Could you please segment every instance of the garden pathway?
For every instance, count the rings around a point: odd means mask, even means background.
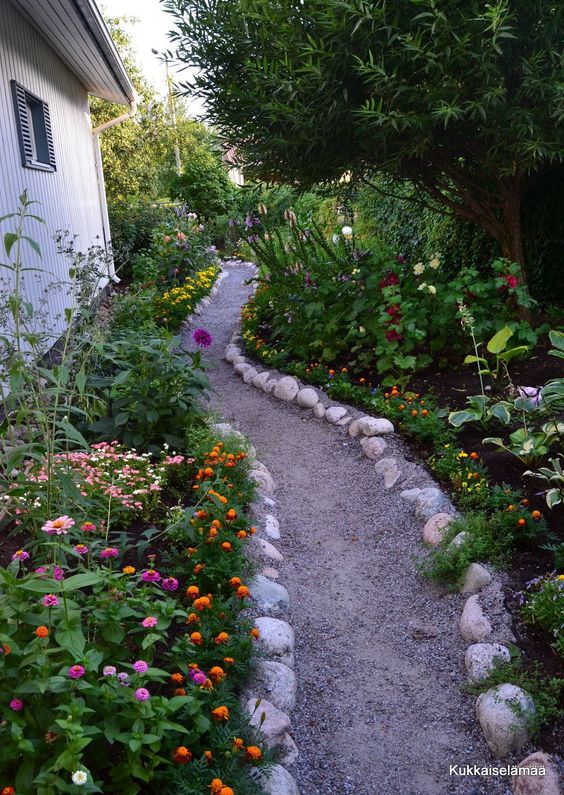
[[[212,361],[209,374],[214,390],[210,406],[251,440],[276,481],[276,513],[283,537],[276,543],[285,559],[277,568],[292,600],[289,620],[296,632],[296,672],[298,679],[298,706],[292,715],[293,733],[301,753],[294,772],[303,795],[419,795],[509,793],[507,785],[495,779],[450,777],[449,764],[483,764],[492,761],[473,714],[474,698],[459,693],[464,676],[463,647],[457,628],[462,599],[459,595],[446,595],[417,576],[413,556],[421,553],[421,526],[414,521],[411,506],[400,498],[398,487],[386,492],[371,463],[347,433],[244,383],[221,357],[252,288],[244,282],[254,275],[250,266],[230,266],[217,296],[195,322],[213,333],[214,341],[205,358]],[[401,465],[410,451],[395,437],[388,445]],[[429,485],[427,475],[421,471],[419,485]]]

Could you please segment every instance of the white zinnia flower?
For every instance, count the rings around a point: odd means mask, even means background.
[[[348,226],[343,226],[341,232],[342,230],[342,234],[346,237],[348,237],[352,236],[353,232],[353,231],[352,227]]]
[[[425,267],[422,262],[419,262],[414,265],[413,269],[413,273],[416,275],[420,275],[424,272],[425,268]]]
[[[75,785],[80,786],[84,785],[87,781],[88,777],[86,772],[82,770],[76,770],[72,775],[72,781]]]

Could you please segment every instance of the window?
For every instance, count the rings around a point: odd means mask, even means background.
[[[24,88],[13,79],[11,83],[22,162],[24,167],[48,171],[56,171],[56,166],[49,108],[48,104]]]

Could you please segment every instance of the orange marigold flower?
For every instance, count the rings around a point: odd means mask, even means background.
[[[198,598],[194,602],[194,606],[196,610],[201,611],[211,606],[211,600],[206,596]]]
[[[214,472],[213,468],[209,467],[206,467],[204,471],[204,474],[209,477],[213,476]]]
[[[180,764],[185,764],[192,760],[192,754],[190,750],[184,746],[178,746],[173,753],[173,757],[176,762]]]
[[[9,786],[2,788],[1,795],[16,795],[16,791],[13,787]]]
[[[188,547],[186,550],[187,555],[192,556],[197,550],[197,548],[195,547]]]
[[[213,795],[219,795],[220,791],[223,786],[223,784],[222,780],[218,778],[214,778],[211,783],[210,786],[212,794]]]
[[[521,503],[521,504],[523,507],[527,507],[529,503],[529,500],[527,499],[523,499]]]
[[[176,688],[174,692],[176,696],[186,696],[186,690],[183,688]]]
[[[192,632],[190,636],[191,642],[196,645],[201,645],[202,643],[202,634],[199,632]]]
[[[212,761],[213,757],[213,755],[211,751],[210,750],[206,750],[205,752],[204,750],[204,756],[208,762]]]
[[[257,532],[257,528],[255,526],[251,526],[249,529],[249,533],[252,535],[253,535]]]
[[[180,684],[184,682],[184,678],[183,674],[179,672],[176,672],[171,675],[171,680],[176,683]]]
[[[209,538],[214,538],[217,536],[218,532],[216,528],[210,528],[208,535]]]
[[[200,591],[199,592],[199,587],[194,585],[192,585],[187,588],[186,593],[186,594],[189,598],[194,599],[199,595]]]
[[[244,585],[240,585],[237,589],[237,590],[236,594],[238,598],[243,599],[250,596],[250,591],[248,587]]]
[[[423,416],[427,417],[429,413],[427,409],[423,409],[421,413],[422,415]]]
[[[248,746],[246,749],[246,757],[253,761],[259,761],[262,756],[262,752],[260,748],[256,746]]]
[[[222,542],[221,546],[223,550],[227,552],[231,552],[232,550],[232,546],[230,542]]]
[[[234,737],[233,740],[233,745],[235,750],[240,750],[244,748],[244,740],[238,737]]]
[[[230,657],[224,657],[224,662],[227,664],[232,664],[235,662],[234,658]]]
[[[223,786],[220,791],[218,795],[234,795],[234,791],[231,787],[227,786]]]
[[[229,584],[233,587],[237,587],[242,584],[242,580],[238,577],[232,577],[229,582]]]
[[[415,417],[418,416],[418,411],[415,409],[414,408],[411,412],[411,416]]]
[[[205,519],[207,516],[207,512],[204,510],[198,510],[195,514],[195,516],[199,519]]]
[[[131,575],[135,574],[136,570],[136,568],[128,565],[122,568],[122,572],[126,574],[127,575]]]
[[[190,613],[188,616],[186,623],[197,623],[200,621],[200,617],[195,613]]]
[[[474,460],[476,460],[479,458],[479,454],[476,452],[474,451],[470,453],[470,458]]]
[[[221,527],[221,523],[218,519],[214,519],[211,523],[211,527],[213,527],[217,529],[220,529]]]
[[[37,627],[35,631],[35,635],[39,638],[47,638],[49,635],[49,631],[48,627],[47,627],[43,625]]]
[[[232,521],[236,519],[237,517],[237,512],[233,509],[229,509],[226,514],[226,518],[228,521]]]
[[[217,684],[221,682],[226,676],[225,671],[219,666],[213,666],[210,671],[209,675],[212,680]]]
[[[541,515],[541,512],[537,510],[533,510],[531,513],[531,516],[533,520],[537,520],[540,519]]]
[[[255,627],[251,629],[249,634],[254,638],[257,639],[260,637],[260,630],[256,627]]]
[[[4,653],[5,656],[9,655],[11,652],[11,647],[7,644],[3,643],[2,646]]]
[[[225,642],[229,640],[229,634],[223,631],[218,634],[215,639],[215,644],[220,644]]]
[[[247,534],[245,530],[241,530],[237,532],[236,535],[238,538],[243,539],[247,537]]]
[[[526,520],[523,518],[521,518],[517,520],[517,525],[520,527],[524,527],[526,524]]]
[[[228,707],[223,705],[212,710],[211,714],[215,720],[219,721],[220,720],[229,720],[230,715]]]
[[[201,563],[200,564],[196,564],[194,568],[194,574],[198,574],[205,568],[205,564]]]

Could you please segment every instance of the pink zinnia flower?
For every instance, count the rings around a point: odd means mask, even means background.
[[[68,676],[72,679],[78,679],[85,675],[85,670],[83,666],[78,664],[75,664],[69,668],[68,672]]]
[[[16,698],[16,699],[11,700],[9,704],[10,708],[14,711],[17,712],[21,711],[24,707],[24,702],[21,700]]]
[[[146,688],[140,687],[135,692],[135,697],[138,701],[142,702],[147,700],[150,698],[150,694],[148,690]]]
[[[117,557],[119,554],[118,548],[107,547],[100,552],[100,557],[104,559],[113,558]]]
[[[206,683],[207,679],[206,674],[201,671],[196,671],[192,677],[192,679],[196,685],[203,685]]]
[[[150,569],[143,572],[142,577],[143,582],[160,582],[161,576],[159,572],[153,569]]]
[[[61,567],[57,566],[54,566],[53,575],[54,579],[58,581],[61,581],[64,577],[64,571]]]
[[[86,522],[81,525],[81,529],[85,532],[92,532],[96,531],[96,525],[90,522]]]
[[[147,628],[151,628],[156,626],[157,622],[157,618],[153,616],[147,616],[142,622],[143,627]]]
[[[58,517],[57,519],[47,521],[42,527],[43,531],[50,535],[58,535],[67,534],[69,529],[75,525],[75,521],[66,515]]]
[[[85,544],[80,543],[74,546],[75,553],[76,552],[81,555],[86,554],[88,553],[89,549]]]
[[[133,664],[133,668],[136,673],[141,674],[146,673],[149,667],[147,663],[146,662],[142,660],[138,660]]]
[[[42,602],[45,607],[53,607],[59,605],[59,600],[57,596],[53,594],[48,594],[44,596]]]
[[[179,584],[177,579],[173,577],[168,577],[162,580],[161,587],[166,591],[177,591]]]
[[[102,674],[106,677],[110,676],[114,676],[116,674],[117,670],[115,666],[108,665],[103,668]]]
[[[29,559],[30,555],[27,551],[19,549],[12,556],[12,561],[23,561]]]

